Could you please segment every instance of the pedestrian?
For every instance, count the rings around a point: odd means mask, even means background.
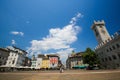
[[[60,71],[60,73],[63,73],[63,68],[61,66]]]

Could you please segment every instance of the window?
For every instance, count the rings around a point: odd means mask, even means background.
[[[108,61],[107,57],[106,59],[105,57],[105,61]]]
[[[96,29],[95,30],[95,35],[98,36],[99,35]]]
[[[118,58],[114,55],[112,55],[113,59],[116,60]]]
[[[99,27],[102,28],[102,26]]]
[[[5,56],[4,59],[5,60],[6,60]]]
[[[7,62],[2,63],[5,65],[6,63]]]
[[[108,48],[106,51],[109,52]]]
[[[110,62],[112,60],[110,56],[108,57],[109,59]]]
[[[13,59],[12,64],[14,64],[15,60],[14,61]]]
[[[120,54],[118,54],[119,60],[120,58]]]
[[[116,44],[117,48],[119,48],[120,46],[119,44]]]
[[[113,50],[115,49],[115,46],[112,46]]]
[[[76,65],[78,65],[78,61],[77,60]]]
[[[112,51],[111,47],[110,49],[109,47],[110,51]]]

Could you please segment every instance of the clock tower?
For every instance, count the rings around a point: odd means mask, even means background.
[[[107,40],[111,38],[105,26],[105,22],[103,20],[101,21],[94,21],[94,22],[92,26],[93,27],[91,27],[94,32],[95,35],[99,45],[101,42],[105,42]]]

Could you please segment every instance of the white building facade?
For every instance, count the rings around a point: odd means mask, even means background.
[[[42,58],[37,58],[36,61],[36,67],[34,68],[39,69],[42,67]]]
[[[32,69],[36,69],[36,63],[37,61],[34,54],[32,57],[31,63],[31,67]]]
[[[8,47],[9,52],[10,51],[7,62],[6,66],[11,67],[23,67],[25,60],[25,59],[27,52],[25,52],[25,51],[15,47]]]

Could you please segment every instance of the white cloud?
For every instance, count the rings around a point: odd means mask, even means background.
[[[11,43],[13,45],[17,44],[16,43],[15,40],[12,40]]]
[[[38,54],[43,52],[44,51],[48,52],[46,51],[51,50],[55,50],[56,52],[57,53],[62,57],[60,58],[64,61],[67,57],[69,52],[70,53],[72,53],[70,52],[74,49],[69,46],[77,40],[77,36],[78,32],[82,31],[81,30],[81,27],[80,26],[76,26],[76,22],[79,17],[81,17],[81,15],[79,12],[76,16],[71,19],[70,23],[62,28],[51,28],[49,31],[49,35],[48,35],[40,40],[33,40],[29,43],[31,43],[31,46],[27,48],[29,49],[27,50],[30,54],[30,55],[34,54]]]
[[[24,36],[23,35],[25,34],[23,32],[13,31],[12,30],[11,34],[16,35]]]
[[[70,24],[75,25],[78,18],[82,18],[84,16],[80,13],[77,13],[76,16],[71,19]]]
[[[32,40],[31,43],[32,44],[30,48],[29,49],[29,50],[34,52],[37,51],[45,50],[46,51],[52,49],[57,50],[61,49],[65,49],[70,48],[70,44],[76,41],[77,39],[77,34],[80,29],[78,26],[66,25],[68,26],[63,27],[65,28],[59,29],[61,28],[50,29],[49,31],[49,35],[41,40]]]
[[[58,55],[59,53],[60,57],[60,58],[64,63],[64,65],[67,58],[69,54],[70,56],[71,52],[75,49],[73,48],[69,48],[67,49],[62,49],[57,52]]]

